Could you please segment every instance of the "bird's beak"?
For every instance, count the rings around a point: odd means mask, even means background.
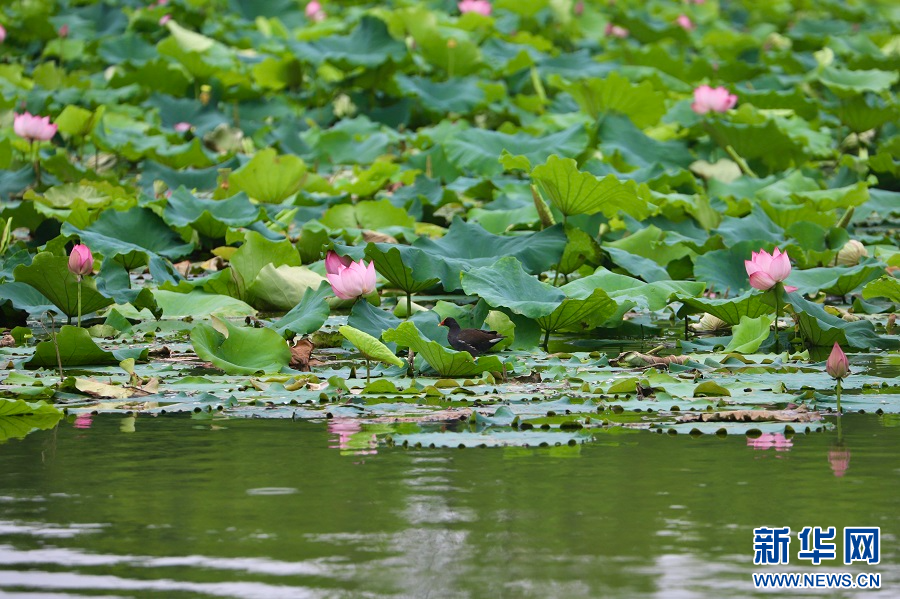
[[[439,324],[439,326],[445,326],[445,320],[446,319],[442,320]]]

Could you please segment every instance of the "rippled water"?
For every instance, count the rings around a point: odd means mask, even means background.
[[[790,443],[748,443],[747,437],[674,437],[643,432],[604,437],[606,442],[576,447],[443,450],[379,449],[365,455],[337,448],[339,436],[321,423],[260,420],[192,421],[185,417],[138,418],[133,433],[121,417],[96,417],[82,429],[71,422],[0,446],[0,594],[51,597],[95,596],[118,597],[713,597],[753,595],[750,572],[780,570],[753,565],[752,529],[760,525],[791,526],[795,533],[805,526],[880,526],[882,559],[878,566],[810,565],[795,559],[780,571],[882,572],[882,597],[900,594],[900,561],[897,554],[900,429],[876,416],[850,415],[843,420],[844,447],[836,448],[836,432],[794,436]],[[873,596],[870,590],[841,596]]]

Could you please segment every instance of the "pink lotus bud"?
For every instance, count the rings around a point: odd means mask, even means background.
[[[59,37],[64,38],[68,37],[69,31],[69,27],[66,23],[58,29],[58,33]]]
[[[615,25],[611,23],[607,23],[606,27],[604,32],[606,36],[610,37],[625,38],[629,36],[629,30],[620,26]]]
[[[784,281],[791,274],[791,266],[790,261],[786,253],[782,253],[776,247],[771,255],[762,248],[758,253],[753,251],[751,260],[745,260],[745,267],[750,280],[750,284],[753,288],[765,291],[774,287],[776,283]],[[791,292],[796,291],[797,287],[785,286],[785,291]]]
[[[16,114],[14,118],[14,132],[21,137],[31,142],[36,141],[48,141],[57,133],[57,125],[50,123],[50,118],[35,116],[26,112],[22,114]]]
[[[367,266],[363,259],[358,262],[350,262],[349,266],[340,265],[337,273],[328,273],[327,278],[331,285],[335,295],[341,299],[353,299],[375,292],[376,278],[374,262],[370,262]],[[326,271],[328,269],[326,257]]]
[[[487,0],[461,0],[458,4],[458,8],[462,14],[472,12],[488,16],[491,14],[492,10],[491,3]]]
[[[694,101],[691,105],[692,110],[699,114],[705,114],[709,112],[725,112],[734,107],[737,101],[737,96],[729,93],[727,89],[723,87],[719,87],[713,88],[707,85],[702,85],[694,90]]]
[[[584,1],[582,0],[578,0],[575,5],[574,4],[573,11],[574,15],[579,16],[583,15],[584,9]]]
[[[161,17],[158,22],[160,26],[165,26],[172,18],[170,14],[166,14]]]
[[[177,122],[172,128],[177,132],[182,133],[191,130],[192,126],[189,122]]]
[[[79,414],[75,419],[73,426],[79,429],[87,429],[91,428],[92,422],[92,416],[89,412],[85,414]]]
[[[69,270],[79,278],[83,276],[91,274],[93,271],[94,260],[90,250],[86,245],[80,244],[76,244],[73,248],[69,256],[68,263]]]
[[[676,18],[676,24],[678,25],[687,31],[693,30],[695,26],[694,24],[688,16],[681,14]]]
[[[826,372],[832,377],[838,380],[845,378],[850,372],[848,358],[841,348],[839,343],[835,342],[831,353],[826,362]]]
[[[306,5],[305,12],[307,18],[313,21],[321,21],[325,19],[327,15],[321,5],[317,0],[312,0]]]
[[[6,40],[7,33],[6,29],[1,25],[0,26],[0,43],[2,43]]]

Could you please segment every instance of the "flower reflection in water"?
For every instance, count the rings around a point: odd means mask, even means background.
[[[850,449],[840,442],[830,449],[828,453],[828,461],[835,477],[842,478],[848,469],[851,455]]]
[[[361,423],[357,419],[351,418],[335,418],[328,421],[328,431],[338,437],[332,440],[337,442],[328,447],[349,451],[355,455],[368,455],[377,453],[377,441],[375,435],[363,431]]]
[[[92,416],[89,412],[85,414],[81,414],[76,417],[73,424],[74,427],[80,429],[87,429],[91,428],[92,424]]]
[[[752,438],[747,436],[747,445],[757,450],[763,450],[774,449],[779,452],[789,451],[793,444],[792,439],[787,438],[783,433],[763,433],[758,437]]]

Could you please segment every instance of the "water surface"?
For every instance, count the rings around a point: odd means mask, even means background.
[[[33,596],[194,597],[712,597],[752,595],[751,571],[881,572],[884,597],[900,593],[897,549],[900,430],[876,415],[846,415],[841,449],[835,432],[795,435],[791,441],[757,449],[743,436],[670,436],[644,432],[602,436],[602,441],[577,447],[473,449],[423,449],[381,448],[365,454],[339,449],[340,438],[322,423],[262,419],[197,421],[184,416],[139,417],[130,433],[130,419],[106,415],[0,444],[0,591]],[[804,526],[881,526],[882,561],[879,566],[843,566],[839,560],[816,567],[796,559],[796,537],[790,567],[753,567],[752,528],[790,525],[795,534]],[[839,595],[871,597],[873,590]]]

